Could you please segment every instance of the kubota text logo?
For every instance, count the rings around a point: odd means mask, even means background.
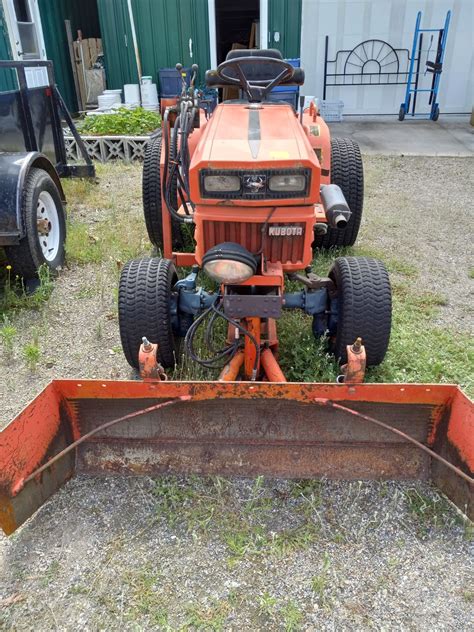
[[[295,236],[301,236],[303,233],[303,228],[300,226],[269,226],[269,236],[284,236],[288,237]]]

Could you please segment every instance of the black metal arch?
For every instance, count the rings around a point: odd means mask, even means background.
[[[408,49],[398,49],[382,39],[370,39],[359,43],[351,49],[343,49],[336,51],[334,59],[329,59],[328,53],[329,49],[329,36],[325,38],[325,53],[323,99],[326,99],[327,88],[331,86],[386,85],[406,85],[409,71],[410,54]],[[370,62],[376,62],[376,71],[368,71]]]
[[[383,40],[375,39],[371,39],[360,43],[349,52],[344,65],[344,74],[364,74],[364,67],[369,62],[377,62],[379,67],[379,73],[381,73],[383,68],[387,68],[395,64],[397,65],[389,70],[399,73],[399,58],[396,50],[389,44]],[[350,65],[355,72],[350,72],[351,68],[347,69]],[[355,71],[358,67],[361,71]]]

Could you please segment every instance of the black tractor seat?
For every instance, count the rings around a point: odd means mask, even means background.
[[[280,52],[275,49],[241,49],[229,51],[226,57],[226,61],[235,60],[239,60],[243,72],[247,80],[251,82],[267,81],[271,81],[281,73],[281,65],[277,63],[272,64],[271,59],[284,61]],[[217,70],[207,70],[205,76],[206,86],[210,88],[223,88],[229,86],[235,86],[234,82],[225,80],[217,75]],[[281,81],[278,85],[295,85],[300,86],[304,84],[305,74],[303,69],[294,67],[292,76]],[[252,64],[252,58],[258,58],[261,60],[268,60],[268,63]],[[238,76],[233,70],[229,69],[229,76],[234,77]]]

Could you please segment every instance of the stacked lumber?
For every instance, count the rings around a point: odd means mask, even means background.
[[[105,87],[105,74],[103,68],[94,68],[98,58],[102,53],[102,43],[101,39],[89,38],[83,40],[79,33],[78,40],[72,43],[77,76],[77,82],[81,100],[84,110],[88,106],[97,104],[98,95],[102,93]]]

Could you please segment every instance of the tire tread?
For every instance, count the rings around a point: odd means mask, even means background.
[[[138,355],[143,336],[147,337],[150,341],[159,345],[158,353],[160,362],[166,369],[175,366],[175,342],[172,330],[170,308],[170,297],[172,288],[177,279],[176,271],[172,261],[158,258],[142,258],[130,261],[124,267],[121,274],[119,286],[119,323],[122,346],[127,361],[133,368],[138,368]]]
[[[142,176],[142,197],[145,222],[149,238],[152,244],[159,249],[163,249],[162,207],[161,186],[161,174],[160,167],[162,144],[162,136],[157,136],[149,141],[145,152]],[[179,223],[172,217],[172,230],[173,242],[176,247],[180,247],[182,242],[181,233],[181,228]],[[177,181],[173,182],[172,201],[176,208],[177,202]]]
[[[337,359],[343,363],[347,361],[346,345],[353,343],[357,337],[361,337],[366,348],[367,366],[375,366],[383,362],[388,346],[390,337],[392,312],[391,289],[388,273],[383,263],[379,260],[368,257],[339,257],[335,262],[329,274],[334,280],[337,286],[339,309],[337,334],[333,350]]]
[[[5,247],[6,256],[15,273],[26,279],[32,279],[38,277],[38,270],[41,265],[46,264],[53,270],[63,264],[65,254],[64,245],[66,233],[65,215],[59,192],[53,180],[44,169],[32,167],[27,175],[23,186],[22,207],[21,219],[24,236],[18,245]],[[55,200],[63,238],[55,265],[51,266],[43,256],[35,228],[37,219],[36,214],[37,210],[33,206],[38,187],[42,187],[42,190],[49,190]]]
[[[329,227],[325,235],[315,235],[313,247],[324,249],[335,247],[344,247],[351,246],[355,243],[360,227],[363,209],[364,181],[362,158],[358,144],[350,138],[331,138],[331,183],[338,185],[342,190],[351,211],[352,215],[345,229],[337,229]]]

